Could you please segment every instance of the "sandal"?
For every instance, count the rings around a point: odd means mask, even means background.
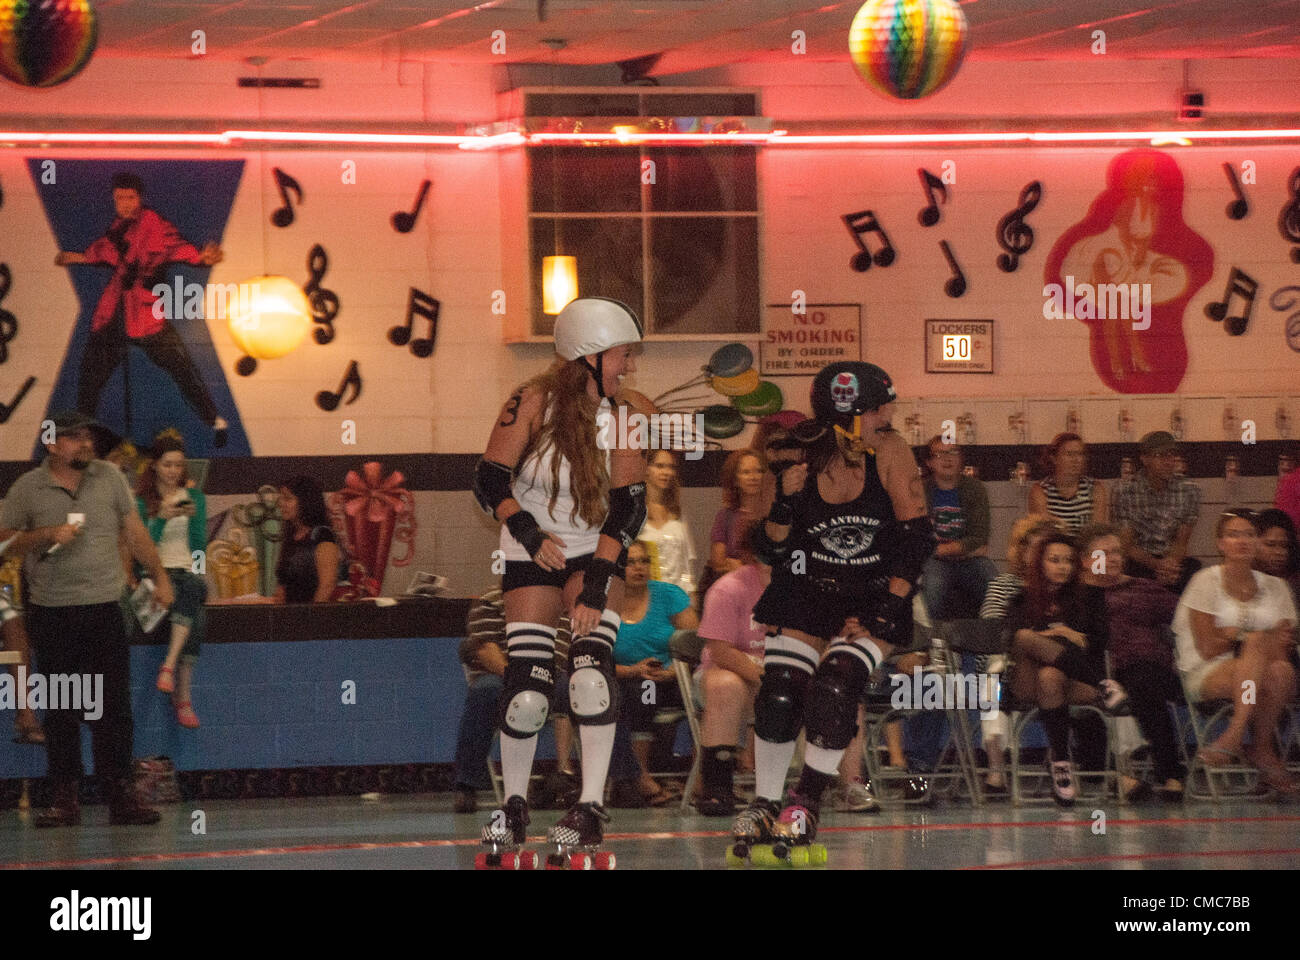
[[[198,729],[200,726],[200,722],[194,710],[191,702],[187,701],[175,705],[176,711],[177,719],[181,726],[190,729]]]
[[[174,692],[175,688],[175,672],[173,667],[162,666],[159,671],[156,682],[156,687],[159,692],[170,693]]]

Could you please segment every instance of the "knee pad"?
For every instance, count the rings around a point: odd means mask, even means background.
[[[502,734],[518,739],[525,739],[539,732],[549,716],[551,695],[554,689],[553,662],[547,659],[512,657],[508,662],[503,680],[499,724]]]
[[[864,658],[844,649],[848,644],[837,644],[831,648],[812,679],[805,724],[808,743],[825,749],[843,750],[850,744],[857,727],[857,706],[871,674]]]
[[[796,739],[803,724],[805,695],[813,676],[803,669],[784,663],[765,664],[763,677],[754,705],[755,723],[755,736],[772,743],[788,743]]]
[[[569,688],[570,710],[577,724],[598,725],[614,723],[617,718],[612,647],[602,640],[587,636],[577,640],[570,646],[570,673]]]

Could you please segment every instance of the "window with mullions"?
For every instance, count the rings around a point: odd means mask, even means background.
[[[754,147],[530,147],[529,152],[530,274],[534,307],[532,333],[544,336],[552,331],[555,318],[541,312],[542,258],[559,253],[577,258],[580,293],[621,299],[639,313],[650,335],[705,335],[758,333],[760,310],[756,153]]]

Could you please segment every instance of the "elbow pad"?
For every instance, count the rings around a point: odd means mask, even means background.
[[[625,548],[635,541],[646,519],[645,483],[635,483],[625,486],[611,489],[609,493],[609,509],[600,534],[614,538]]]
[[[925,564],[932,555],[937,542],[931,519],[927,514],[910,520],[896,523],[893,541],[893,555],[889,567],[890,576],[901,578],[914,585],[919,580]]]
[[[495,517],[496,508],[505,500],[513,497],[512,487],[514,471],[502,464],[480,458],[476,468],[473,486],[473,493],[481,508],[489,515]]]

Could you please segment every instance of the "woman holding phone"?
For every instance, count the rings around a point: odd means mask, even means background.
[[[206,543],[206,502],[201,490],[190,486],[182,438],[176,431],[165,431],[154,440],[151,459],[142,474],[137,487],[137,507],[171,581],[176,599],[170,611],[170,643],[156,682],[158,691],[171,694],[179,724],[191,730],[201,726],[191,700],[191,684],[205,629],[206,580],[192,571],[194,553],[204,551]],[[135,585],[134,573],[128,570],[128,580]]]

